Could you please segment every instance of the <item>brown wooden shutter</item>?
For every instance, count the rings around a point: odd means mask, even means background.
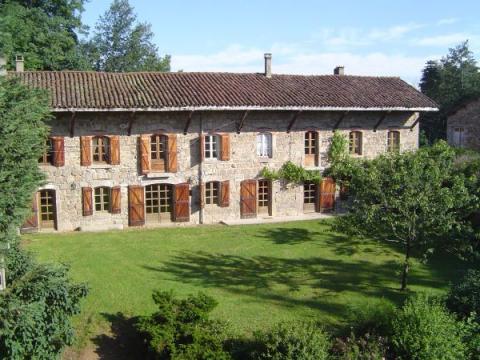
[[[64,138],[62,137],[53,137],[51,138],[53,150],[53,161],[52,161],[54,166],[59,167],[64,166],[65,163],[64,158]]]
[[[335,202],[336,183],[331,177],[327,177],[322,179],[319,187],[318,198],[319,196],[318,203],[318,211],[322,212],[334,210]]]
[[[220,136],[219,134],[221,150],[220,156],[220,160],[225,161],[231,160],[230,159],[230,138],[229,134],[221,134]]]
[[[129,191],[128,190],[129,197],[128,195],[129,209],[129,226],[140,226],[145,224],[144,194],[144,190],[143,186],[133,185],[128,187]]]
[[[81,166],[90,166],[92,161],[91,156],[91,136],[82,136],[80,137],[81,155]]]
[[[231,181],[228,180],[220,182],[221,189],[220,192],[220,201],[219,206],[222,207],[229,207],[230,197],[230,182]]]
[[[36,191],[32,199],[32,205],[31,210],[32,208],[32,213],[30,217],[26,219],[24,223],[21,227],[22,231],[30,231],[37,230],[38,228],[38,203],[37,205],[38,198],[38,194]]]
[[[316,132],[316,136],[315,159],[315,166],[320,166],[320,131],[318,131]]]
[[[167,159],[168,163],[167,167],[167,171],[173,173],[177,172],[177,135],[175,134],[170,134],[169,133],[167,142],[168,150],[168,155]]]
[[[140,154],[141,168],[141,172],[144,176],[145,175],[149,173],[151,168],[150,165],[151,165],[150,158],[150,135],[141,135],[140,138]]]
[[[188,222],[190,219],[189,196],[189,183],[182,183],[174,185],[174,221],[179,222]]]
[[[110,146],[110,150],[109,163],[113,165],[119,165],[120,163],[120,150],[119,137],[118,135],[114,135],[109,137]]]
[[[82,196],[83,212],[83,216],[89,216],[93,215],[93,207],[92,188],[90,187],[82,187]]]
[[[257,182],[254,180],[245,180],[241,182],[240,201],[240,206],[241,218],[249,218],[256,217],[256,207],[257,201],[256,188]]]
[[[110,201],[110,212],[113,214],[117,214],[121,213],[121,190],[120,186],[116,186],[111,188]]]
[[[200,160],[203,161],[205,157],[205,136],[203,135],[201,135],[199,140],[200,154]]]
[[[201,183],[199,186],[200,192],[200,208],[202,208],[202,210],[205,206],[205,183]]]

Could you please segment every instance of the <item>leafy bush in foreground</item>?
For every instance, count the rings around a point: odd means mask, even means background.
[[[377,360],[386,358],[388,349],[388,339],[381,336],[368,334],[358,337],[353,333],[345,339],[337,338],[333,348],[333,351],[339,360]]]
[[[469,317],[471,313],[475,313],[480,316],[480,270],[469,270],[462,279],[452,286],[447,297],[447,305],[450,310],[463,318]]]

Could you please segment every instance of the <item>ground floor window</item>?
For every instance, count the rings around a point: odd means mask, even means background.
[[[40,205],[39,209],[40,225],[43,228],[55,228],[56,213],[55,200],[55,194],[54,190],[40,190],[39,193],[39,197]]]
[[[109,212],[110,208],[110,188],[106,187],[97,187],[94,192],[95,210],[95,211],[100,212]]]
[[[465,131],[463,127],[457,127],[453,128],[453,145],[457,147],[464,147],[465,143]]]
[[[219,204],[219,182],[213,181],[211,182],[207,182],[205,185],[205,203],[208,204]]]
[[[267,180],[259,180],[258,183],[258,213],[267,213],[267,215],[270,211],[270,182]]]
[[[304,211],[309,212],[311,212],[315,211],[315,207],[317,195],[317,186],[314,182],[306,181],[308,182],[304,182],[304,201],[303,199],[304,207]]]
[[[169,184],[154,184],[146,186],[145,191],[145,195],[146,213],[147,221],[154,222],[158,222],[166,220],[171,220],[172,196],[172,186]]]

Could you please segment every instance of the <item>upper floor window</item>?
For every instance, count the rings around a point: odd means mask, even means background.
[[[39,163],[42,164],[53,164],[53,142],[50,138],[46,140],[45,149],[44,153],[42,155],[39,159]]]
[[[358,155],[362,155],[362,133],[359,131],[351,131],[349,135],[349,150],[350,154]]]
[[[304,151],[305,149],[305,155],[315,155],[317,152],[317,139],[318,133],[315,131],[309,131],[305,133],[305,146]]]
[[[218,151],[219,143],[218,136],[216,135],[206,135],[204,138],[204,155],[206,159],[211,159],[218,158]]]
[[[150,148],[151,166],[152,170],[161,171],[165,171],[167,162],[167,157],[168,149],[167,147],[168,137],[164,135],[151,135]]]
[[[453,145],[459,147],[463,147],[465,144],[465,132],[463,127],[455,127],[453,130],[453,135],[452,139],[453,141]]]
[[[272,135],[269,133],[261,133],[257,135],[257,155],[261,157],[272,157]]]
[[[108,212],[110,209],[110,188],[106,187],[96,187],[94,191],[94,198],[95,210],[97,211],[104,212]]]
[[[400,132],[398,131],[389,131],[387,135],[387,151],[390,152],[399,152],[400,150]]]
[[[96,136],[92,138],[93,161],[96,162],[108,162],[109,160],[110,146],[109,138],[105,136]]]
[[[219,204],[219,182],[213,181],[205,183],[205,203],[208,204]]]

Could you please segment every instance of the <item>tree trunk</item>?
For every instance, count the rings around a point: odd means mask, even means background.
[[[401,290],[403,291],[407,289],[407,280],[409,269],[409,264],[411,245],[411,240],[409,239],[407,240],[405,258],[404,262],[404,266],[402,276]]]

